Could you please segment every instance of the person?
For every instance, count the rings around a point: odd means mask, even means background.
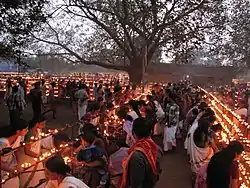
[[[101,97],[105,99],[104,92],[102,84],[101,83],[97,89],[97,97],[96,95],[97,99]]]
[[[79,151],[77,156],[77,160],[81,163],[82,162],[85,167],[85,178],[84,176],[85,181],[84,182],[92,188],[96,188],[100,185],[104,185],[106,184],[108,180],[107,159],[106,155],[106,151],[102,149],[102,148],[95,145],[96,137],[92,131],[84,131],[82,135],[81,136],[82,145],[84,148]]]
[[[34,88],[30,90],[30,93],[32,105],[33,115],[33,119],[38,119],[40,116],[42,111],[42,107],[43,103],[42,102],[42,92],[40,88],[40,84],[41,83],[37,82],[34,84]]]
[[[6,103],[9,97],[12,92],[12,83],[10,79],[8,78],[6,81],[6,86],[5,87],[6,89],[4,97],[4,100]]]
[[[203,102],[202,101],[199,105],[195,105],[194,107],[190,109],[186,115],[186,117],[184,123],[184,127],[186,132],[188,132],[190,127],[190,124],[191,126],[194,121],[193,119],[194,117],[196,118],[200,118],[196,116],[198,116],[198,113],[200,117],[203,113],[208,107],[207,103]],[[191,121],[192,123],[190,123]]]
[[[57,186],[55,187],[62,188],[89,188],[87,185],[80,180],[76,178],[70,174],[71,170],[69,166],[65,164],[64,160],[61,156],[57,155],[55,155],[47,160],[45,164],[45,173],[48,180],[52,180],[47,183],[51,183],[51,181],[56,181]],[[49,187],[48,185],[45,187]]]
[[[19,81],[18,92],[21,98],[22,104],[22,109],[24,109],[26,105],[26,101],[25,98],[26,100],[26,95],[25,90],[27,90],[23,87],[25,87],[24,81],[22,80]]]
[[[44,112],[43,111],[43,115],[44,115],[49,112],[52,111],[53,119],[57,118],[56,117],[56,111],[55,96],[54,89],[56,85],[56,84],[57,83],[53,82],[52,81],[51,86],[49,90],[49,95],[48,97],[49,107],[50,105],[49,109]]]
[[[22,161],[24,162],[28,162],[32,164],[35,164],[35,166],[28,170],[32,170],[34,171],[38,170],[43,169],[43,164],[42,162],[38,163],[35,162],[34,158],[39,158],[39,157],[41,153],[41,138],[40,134],[45,126],[46,120],[44,116],[40,116],[39,118],[35,120],[33,118],[29,124],[29,131],[27,135],[25,137],[25,142],[30,142],[32,141],[32,137],[38,138],[39,140],[30,144],[26,144],[24,148],[24,152],[22,156]],[[35,172],[25,173],[20,176],[20,186],[23,187],[32,187],[38,184],[40,180],[45,178],[45,175],[43,171],[37,171],[39,172]]]
[[[127,116],[123,125],[123,129],[126,133],[126,144],[130,147],[132,147],[134,145],[135,141],[135,140],[132,133],[133,124],[134,118],[133,120],[132,116],[128,115]]]
[[[114,87],[114,92],[115,94],[121,92],[122,90],[122,88],[119,81],[117,81]]]
[[[96,83],[94,83],[93,93],[94,95],[95,100],[99,99],[98,98],[98,91],[97,93],[98,88],[98,84]]]
[[[130,112],[128,112],[128,116],[129,114],[133,119],[134,120],[138,118],[139,117],[141,117],[141,115],[140,111],[138,107],[138,102],[134,100],[130,100],[128,104],[129,104],[129,106]]]
[[[85,89],[86,87],[82,84],[79,85],[79,89],[75,94],[75,95],[78,101],[78,120],[81,121],[81,118],[86,114],[88,103],[89,96],[86,91]]]
[[[81,120],[78,131],[79,135],[83,133],[82,131],[84,127],[85,124],[90,124],[92,119],[92,116],[90,112],[86,113],[81,119]]]
[[[209,108],[204,111],[206,112],[200,112],[196,118],[193,123],[190,127],[185,141],[185,149],[187,149],[187,153],[189,156],[190,152],[191,142],[191,137],[190,137],[194,132],[197,128],[199,124],[199,120],[204,119],[206,119],[210,121],[210,124],[212,124],[216,119],[214,111],[210,108]]]
[[[240,100],[239,107],[235,112],[237,115],[242,116],[240,117],[246,120],[247,116],[247,110],[246,106],[245,101],[241,101]]]
[[[41,147],[43,151],[49,151],[54,148],[60,149],[60,145],[65,144],[67,144],[70,140],[69,136],[64,133],[60,133],[59,131],[59,133],[46,137],[41,140]]]
[[[14,86],[12,89],[12,92],[8,98],[7,103],[7,104],[9,111],[10,120],[10,124],[13,125],[13,122],[19,119],[20,119],[23,109],[24,106],[23,103],[22,99],[18,91],[18,86]]]
[[[129,104],[128,102],[131,111],[129,112],[128,112],[127,116],[123,125],[123,130],[127,133],[126,137],[126,141],[127,145],[131,147],[135,142],[135,139],[133,138],[132,131],[132,127],[133,121],[139,117],[141,117],[141,114],[137,104],[137,101],[131,100],[130,99]]]
[[[18,122],[19,123],[14,126],[12,126],[2,127],[0,132],[2,133],[0,137],[0,151],[4,148],[11,148],[13,149],[19,147],[23,137],[27,134],[28,130],[28,125],[25,120],[21,119],[20,118]],[[9,151],[12,153],[6,153],[6,155],[2,155],[1,158],[1,175],[2,181],[4,180],[7,173],[11,173],[15,171],[15,170],[19,171],[23,169],[17,164],[20,164],[20,150],[13,151],[15,152]],[[19,187],[19,177],[15,177],[5,182],[2,186],[2,188],[8,188],[13,187],[11,188]]]
[[[151,126],[144,117],[139,117],[134,121],[133,126],[133,135],[137,142],[130,148],[128,152],[128,156],[124,162],[123,176],[122,177],[121,188],[127,188],[125,187],[136,188],[153,188],[158,180],[159,172],[160,174],[159,163],[160,153],[157,146],[154,141],[150,138],[152,131]]]
[[[212,156],[213,156],[214,152],[211,146],[210,145],[209,138],[209,134],[208,130],[210,126],[210,122],[209,121],[205,119],[201,119],[199,122],[198,128],[190,135],[190,160],[192,173],[192,182],[194,186],[195,184],[196,176],[201,166],[202,166],[209,161]]]
[[[239,180],[239,169],[237,160],[238,160],[241,154],[244,150],[244,148],[242,144],[238,141],[231,141],[228,146],[217,153],[212,157],[208,165],[207,170],[207,187],[210,188],[218,188],[216,187],[223,188],[236,188],[240,187]]]
[[[176,97],[171,92],[169,95],[169,102],[166,107],[165,114],[166,112],[166,122],[164,130],[164,135],[163,139],[164,151],[170,151],[175,149],[176,147],[176,139],[175,135],[177,130],[177,128],[179,121],[180,109],[178,105],[176,103]]]
[[[147,95],[146,97],[148,102],[146,106],[145,107],[146,113],[146,117],[147,121],[149,121],[152,126],[152,132],[154,129],[154,127],[157,122],[157,118],[156,113],[157,111],[153,96],[151,95]]]
[[[209,140],[210,144],[213,149],[214,152],[218,152],[219,150],[216,144],[216,138],[217,138],[216,134],[219,134],[223,129],[222,125],[220,124],[215,124],[217,125],[213,125],[209,127],[209,133],[208,131],[209,135]]]
[[[104,151],[106,156],[107,156],[107,143],[104,137],[102,136],[94,125],[90,123],[86,123],[82,129],[82,131],[81,129],[82,133],[86,132],[90,132],[94,134],[95,138],[94,143],[94,145],[102,149],[103,153]]]
[[[104,90],[105,101],[108,101],[109,99],[109,97],[111,93],[110,89],[108,84],[106,82]]]
[[[196,179],[194,188],[207,188],[207,184],[206,182],[207,176],[207,172],[208,162],[206,162],[203,164],[204,165],[200,167],[196,175]]]
[[[125,140],[121,139],[119,139],[114,141],[110,144],[109,151],[109,163],[110,181],[111,185],[113,185],[118,188],[121,182],[121,179],[123,171],[122,161],[127,157],[128,157],[128,152],[129,148],[127,147],[126,146]]]
[[[42,101],[44,105],[47,104],[47,99],[46,92],[47,88],[46,87],[46,83],[44,79],[42,79],[41,84],[42,97]]]

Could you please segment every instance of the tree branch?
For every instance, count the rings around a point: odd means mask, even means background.
[[[51,41],[46,40],[39,38],[34,35],[33,36],[34,38],[39,41],[50,44],[55,45],[57,45],[61,47],[70,53],[68,54],[71,55],[77,58],[78,60],[79,61],[74,61],[72,60],[70,61],[75,63],[79,62],[89,65],[97,65],[108,69],[112,69],[126,71],[128,70],[128,67],[119,65],[109,64],[97,61],[90,61],[86,60],[80,56],[80,55],[75,52],[71,50],[66,46],[62,44]],[[66,58],[65,55],[64,58]],[[67,59],[69,60],[68,57]]]
[[[131,56],[130,52],[122,43],[116,33],[112,32],[110,28],[108,28],[105,24],[100,21],[99,20],[93,12],[92,14],[91,8],[90,10],[84,1],[81,1],[84,6],[82,6],[78,7],[82,10],[86,17],[87,18],[95,23],[107,32],[111,37],[124,52],[128,58],[131,58]],[[85,7],[86,11],[84,9]]]

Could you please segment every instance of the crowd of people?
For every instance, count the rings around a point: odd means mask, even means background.
[[[244,120],[249,123],[250,123],[250,91],[247,83],[237,83],[239,84],[234,84],[231,86],[221,87],[223,86],[217,87],[213,87],[209,89],[214,92],[215,95],[221,102],[232,110]]]
[[[137,100],[131,99],[132,93],[124,97],[125,92],[133,90],[128,86],[122,95],[122,88],[117,81],[113,96],[107,85],[103,90],[102,85],[93,87],[95,99],[101,109],[100,114],[104,113],[110,102],[109,98],[118,97],[114,102],[118,102],[120,106],[117,116],[123,120],[123,130],[119,137],[105,135],[99,128],[105,121],[100,121],[98,125],[91,124],[91,114],[86,112],[91,111],[88,106],[89,93],[84,84],[80,84],[74,94],[78,103],[78,119],[81,123],[78,137],[70,139],[67,134],[61,133],[25,145],[24,150],[5,151],[5,155],[1,156],[1,166],[2,178],[8,173],[21,172],[18,176],[7,181],[2,187],[17,187],[78,188],[86,187],[95,188],[105,187],[138,188],[154,188],[161,175],[161,160],[163,155],[175,152],[177,147],[182,147],[177,140],[183,141],[190,161],[192,176],[192,186],[196,188],[239,188],[239,169],[237,160],[244,149],[240,142],[234,141],[224,148],[218,148],[216,144],[216,136],[222,129],[221,124],[215,124],[216,119],[215,114],[203,98],[202,93],[198,87],[194,87],[188,82],[182,82],[174,84],[170,83],[166,85],[153,85],[151,94],[146,96],[145,100]],[[34,89],[30,91],[33,101],[39,96],[39,100],[35,102],[39,107],[32,103],[34,113],[31,121],[27,123],[21,117],[21,111],[15,111],[19,106],[13,108],[15,112],[10,112],[11,124],[1,136],[0,143],[0,148],[15,148],[19,146],[21,141],[31,142],[31,137],[39,137],[46,124],[46,119],[41,112],[41,105],[43,101],[43,95],[40,83],[36,83]],[[34,164],[33,158],[37,158],[43,152],[53,148],[57,148],[66,143],[71,143],[68,147],[45,161],[35,164],[32,169],[24,171],[20,165],[25,161]],[[65,162],[64,158],[70,156],[70,163]],[[8,98],[13,95],[14,87]],[[157,140],[161,140],[160,144]]]
[[[50,83],[49,90],[47,91],[46,81],[42,79],[41,82],[35,82],[29,93],[27,93],[27,88],[25,82],[26,81],[19,77],[19,81],[14,84],[9,78],[6,82],[6,90],[4,98],[9,109],[10,121],[18,117],[22,116],[23,112],[26,107],[27,98],[31,98],[30,99],[32,105],[33,115],[33,119],[37,118],[41,113],[44,115],[51,111],[54,119],[56,118],[56,116],[55,91],[56,84],[54,81]],[[120,100],[124,100],[121,94],[123,90],[122,86],[120,85],[119,81],[114,81],[107,84],[106,82],[105,87],[101,84],[94,83],[93,89],[93,93],[90,92],[90,86],[88,86],[82,81],[69,80],[66,85],[64,93],[69,98],[73,113],[77,115],[77,119],[80,121],[82,117],[86,114],[89,102],[93,102],[92,103],[90,111],[97,110],[99,104],[103,101],[111,101],[115,97]],[[91,93],[94,97],[94,100],[90,101],[90,97]],[[113,86],[113,91],[111,91],[111,86]]]

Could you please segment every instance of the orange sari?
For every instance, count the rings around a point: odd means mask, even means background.
[[[139,139],[129,150],[128,153],[129,154],[127,158],[123,161],[123,169],[124,169],[123,173],[121,187],[119,188],[126,188],[128,183],[127,181],[128,171],[128,167],[129,161],[135,151],[139,151],[143,153],[146,157],[152,169],[153,173],[157,173],[156,161],[157,155],[157,147],[154,141],[150,138]]]

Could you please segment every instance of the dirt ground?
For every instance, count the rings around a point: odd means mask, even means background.
[[[169,153],[164,155],[161,161],[161,165],[163,170],[160,179],[157,184],[156,188],[191,188],[191,182],[190,178],[191,176],[191,172],[187,157],[183,148],[180,143],[180,145],[174,153]],[[50,113],[46,115],[47,119],[48,119],[47,123],[47,127],[52,128],[61,128],[65,126],[65,124],[71,124],[76,122],[76,115],[74,115],[71,109],[68,101],[64,101],[57,105],[57,118],[52,120],[52,114]],[[0,104],[0,111],[1,115],[0,122],[0,126],[7,125],[9,120],[8,115],[8,111],[6,106],[2,101]],[[30,103],[25,110],[24,117],[26,120],[30,120],[32,116],[32,112]],[[70,135],[75,136],[76,130],[69,129],[65,131]]]

